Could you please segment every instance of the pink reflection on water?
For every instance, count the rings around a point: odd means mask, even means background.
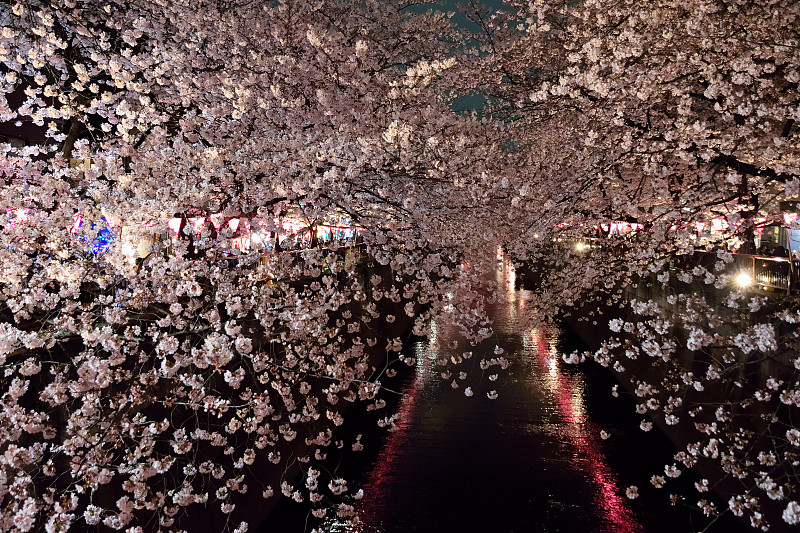
[[[553,356],[548,342],[549,332],[545,325],[532,332],[535,349],[535,360],[539,365],[537,373],[541,372],[547,386],[554,399],[560,415],[568,423],[574,425],[566,434],[576,451],[576,466],[587,470],[598,490],[595,500],[598,509],[602,511],[607,521],[612,523],[614,533],[636,533],[645,531],[634,516],[612,470],[606,465],[600,442],[593,432],[587,429],[583,401],[583,383],[561,369],[558,360]]]
[[[395,424],[396,428],[389,435],[386,442],[374,463],[373,468],[366,477],[366,481],[362,487],[366,497],[356,503],[356,511],[362,521],[359,531],[373,531],[380,524],[381,510],[379,504],[380,498],[374,497],[383,493],[383,489],[397,474],[394,461],[401,455],[408,439],[408,431],[419,393],[424,387],[424,382],[418,374],[401,399],[398,410],[399,418]]]

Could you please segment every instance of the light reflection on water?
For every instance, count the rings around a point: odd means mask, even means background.
[[[587,419],[584,379],[580,373],[567,372],[556,348],[560,331],[546,327],[528,328],[522,319],[527,294],[514,290],[514,272],[504,257],[496,273],[498,286],[504,288],[504,301],[489,307],[497,337],[476,347],[469,347],[450,323],[434,323],[432,339],[415,345],[416,372],[400,403],[397,429],[391,433],[363,483],[365,497],[355,504],[362,523],[355,527],[331,517],[323,529],[336,532],[388,533],[412,531],[581,531],[630,533],[644,531],[631,509],[614,471],[608,466],[599,437],[600,428]],[[476,392],[473,398],[465,398],[462,385],[454,391],[441,377],[437,359],[473,351],[455,370],[468,372],[467,384]],[[512,367],[494,383],[477,365],[482,357],[492,358],[495,344],[504,348]],[[486,392],[496,387],[501,397],[493,401],[486,398]]]
[[[572,455],[574,467],[587,470],[597,489],[593,504],[603,513],[606,520],[614,526],[613,530],[620,533],[642,531],[642,527],[636,521],[625,497],[621,495],[621,489],[613,472],[607,465],[599,440],[599,427],[587,422],[584,401],[584,384],[582,374],[570,374],[561,369],[553,337],[547,335],[549,329],[544,328],[530,330],[531,343],[528,352],[534,362],[538,363],[538,367],[532,367],[530,384],[534,386],[544,383],[563,420],[572,426],[569,435],[574,452]]]

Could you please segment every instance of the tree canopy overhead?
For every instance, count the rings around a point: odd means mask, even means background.
[[[471,4],[463,9],[479,31],[467,35],[443,10],[418,13],[402,2],[202,0],[64,1],[26,0],[0,4],[0,208],[0,392],[0,529],[11,531],[103,529],[181,530],[200,506],[230,530],[244,531],[250,518],[237,503],[280,494],[316,504],[315,515],[351,515],[353,492],[344,481],[320,467],[329,448],[361,445],[336,433],[348,403],[376,412],[381,426],[394,424],[377,395],[398,364],[410,362],[395,331],[401,322],[421,335],[457,290],[474,300],[451,316],[472,341],[491,335],[480,305],[481,269],[491,268],[499,246],[540,273],[531,308],[548,314],[591,298],[618,298],[623,283],[653,272],[666,285],[665,263],[702,246],[751,244],[758,220],[780,216],[779,202],[798,198],[800,92],[799,6],[791,1],[606,2],[508,1],[500,11]],[[785,362],[773,382],[755,383],[742,401],[759,401],[767,394],[784,409],[797,409],[797,344],[785,326],[799,320],[793,297],[758,325],[720,331],[720,318],[696,325],[698,302],[690,293],[672,301],[690,338],[681,348],[709,356],[704,379],[688,377],[656,307],[634,307],[641,319],[613,323],[616,334],[594,359],[656,354],[666,366],[664,382],[643,388],[642,397],[670,405],[652,416],[676,417],[684,386],[700,392],[703,380],[730,379],[749,353]],[[731,497],[730,509],[764,525],[757,501],[765,494],[780,503],[783,522],[800,521],[795,476],[747,467],[742,477],[745,489]],[[275,240],[288,213],[311,235],[309,247],[296,253],[243,254],[219,260],[240,224],[263,225],[265,240]],[[773,465],[792,463],[797,431],[780,411],[771,450],[747,448]],[[360,246],[320,245],[315,228],[342,219],[360,231]],[[732,254],[720,251],[713,265],[697,266],[678,275],[724,288]],[[601,235],[603,242],[578,258],[559,244]],[[453,100],[472,93],[484,96],[485,107],[474,112],[454,112]],[[741,442],[734,407],[718,416],[734,432],[702,441]],[[609,238],[602,228],[623,221],[640,229],[626,238]],[[276,472],[302,471],[306,482],[260,483]],[[696,224],[724,218],[725,230],[698,235]],[[101,226],[115,237],[96,253]],[[748,312],[758,307],[741,294],[734,298]],[[733,445],[721,462],[740,459]],[[506,367],[502,357],[481,364]],[[168,220],[182,219],[173,235]],[[210,221],[193,229],[191,218]]]

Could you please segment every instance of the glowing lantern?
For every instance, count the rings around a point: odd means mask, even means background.
[[[223,221],[223,217],[222,213],[218,213],[216,214],[212,214],[209,218],[209,219],[215,228],[215,229],[219,230],[221,226]]]
[[[205,217],[195,217],[189,219],[195,233],[202,233],[203,225],[205,221]]]
[[[81,226],[83,219],[82,213],[76,212],[74,215],[74,223],[66,228],[73,234],[76,234]]]
[[[175,235],[175,237],[177,237],[179,233],[181,224],[181,218],[171,218],[168,222],[168,226],[172,231]]]

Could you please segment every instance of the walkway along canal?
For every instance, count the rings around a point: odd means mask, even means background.
[[[572,334],[554,327],[527,328],[522,319],[525,304],[524,291],[514,290],[514,271],[503,261],[494,275],[505,289],[505,301],[489,305],[497,334],[477,347],[470,347],[444,320],[434,325],[435,338],[414,344],[416,361],[397,406],[402,415],[396,431],[384,435],[371,456],[358,465],[338,464],[342,470],[355,470],[365,494],[355,505],[362,521],[356,527],[330,516],[323,524],[310,518],[308,509],[285,499],[260,531],[309,531],[315,527],[322,531],[377,533],[424,532],[551,532],[677,533],[703,530],[709,520],[683,506],[670,506],[668,488],[657,491],[648,484],[651,474],[659,474],[675,450],[663,434],[641,432],[629,398],[611,398],[612,377],[602,369],[574,368],[563,363],[561,352],[574,349]],[[450,380],[443,380],[436,362],[440,357],[462,356],[472,351],[472,356],[459,365],[471,376],[472,397],[465,396],[463,387],[453,390]],[[512,364],[494,382],[479,366],[480,359],[495,357],[497,345]],[[739,523],[726,517],[712,524],[706,531],[727,532],[745,531]],[[639,485],[640,497],[628,500],[625,490],[632,485]],[[686,474],[676,482],[685,486],[697,481]],[[490,390],[497,390],[497,400],[486,397]],[[603,440],[602,429],[610,436]]]

